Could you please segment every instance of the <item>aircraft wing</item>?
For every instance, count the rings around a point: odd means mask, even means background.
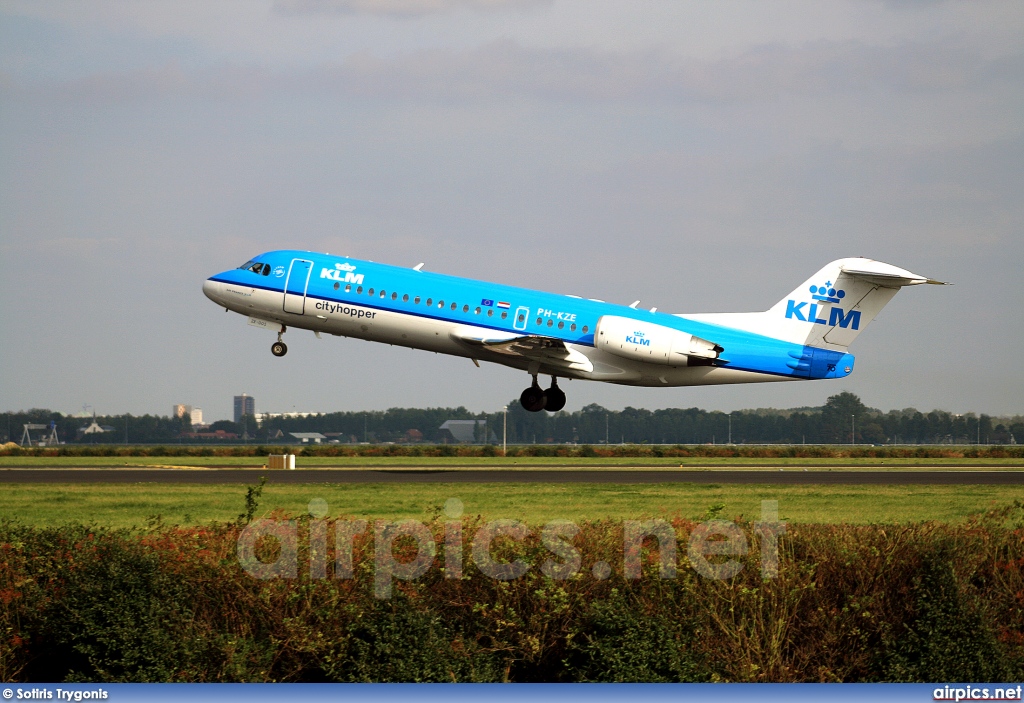
[[[477,328],[459,327],[450,332],[450,338],[486,353],[507,356],[515,356],[547,365],[582,371],[592,371],[594,366],[587,356],[556,338],[530,334],[517,335],[494,331],[481,330]]]

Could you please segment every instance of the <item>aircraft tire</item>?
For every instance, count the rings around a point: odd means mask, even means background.
[[[556,386],[551,387],[545,393],[547,399],[544,409],[550,412],[556,412],[564,408],[566,401],[566,395],[561,389]]]
[[[523,391],[520,398],[520,403],[523,408],[530,412],[537,412],[544,409],[547,401],[547,397],[544,391],[538,386],[531,386]]]
[[[287,347],[285,343],[281,342],[275,342],[272,346],[271,350],[273,355],[277,357],[283,357],[287,352]]]

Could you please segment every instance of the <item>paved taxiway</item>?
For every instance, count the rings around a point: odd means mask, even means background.
[[[254,484],[264,475],[270,483],[304,484],[327,483],[567,483],[646,484],[669,483],[804,485],[808,484],[857,485],[1024,485],[1024,470],[878,470],[874,471],[811,469],[800,468],[776,470],[652,470],[648,468],[591,470],[579,469],[534,469],[530,470],[502,469],[425,469],[393,468],[376,470],[368,469],[304,469],[290,470],[234,469],[0,469],[0,483],[148,483],[181,484]]]

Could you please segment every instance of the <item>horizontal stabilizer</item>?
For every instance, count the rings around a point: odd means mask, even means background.
[[[923,284],[946,285],[950,284],[921,276],[886,263],[864,259],[853,265],[843,265],[839,267],[842,273],[853,278],[883,286],[898,287]]]

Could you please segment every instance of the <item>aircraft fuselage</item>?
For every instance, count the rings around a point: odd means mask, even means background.
[[[845,377],[852,371],[853,357],[843,350],[812,347],[701,319],[641,309],[584,298],[486,282],[342,257],[301,251],[275,251],[260,255],[242,267],[222,272],[204,282],[203,292],[219,305],[250,318],[250,323],[277,332],[297,328],[499,363],[531,373],[640,386],[679,386]],[[670,352],[659,336],[703,343],[704,348]],[[604,330],[601,325],[621,337],[610,347]]]

